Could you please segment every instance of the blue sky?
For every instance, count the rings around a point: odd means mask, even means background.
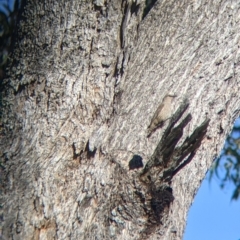
[[[11,8],[9,9],[13,10],[15,0],[0,0],[0,9],[4,10],[4,8],[2,8],[2,4],[6,4]]]
[[[231,201],[232,196],[234,188],[233,184],[230,183],[223,189],[220,188],[220,182],[215,175],[212,180],[209,184],[208,177],[203,181],[201,186],[190,209],[188,216],[187,226],[185,232],[183,240],[240,240],[240,199],[236,201]],[[236,138],[240,138],[240,133],[236,132],[231,135]],[[240,125],[240,117],[235,122],[236,127]]]
[[[237,201],[231,201],[231,197],[233,190],[232,186],[227,189],[222,190],[219,186],[219,182],[214,179],[210,182],[205,178],[196,196],[188,215],[188,221],[183,240],[240,240],[240,199]]]

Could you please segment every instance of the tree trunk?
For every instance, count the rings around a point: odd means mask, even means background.
[[[240,38],[240,8],[237,1],[216,1],[158,0],[153,7],[145,5],[145,1],[115,0],[80,0],[37,1],[29,0],[24,12],[25,19],[21,22],[15,49],[9,69],[9,77],[5,79],[2,99],[1,172],[3,218],[2,235],[4,239],[158,239],[182,239],[188,210],[199,186],[213,160],[219,153],[223,143],[239,111],[239,104]],[[171,102],[166,100],[169,94],[174,95]],[[151,123],[155,123],[154,127],[148,127]]]

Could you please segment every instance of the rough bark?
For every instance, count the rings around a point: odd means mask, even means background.
[[[239,111],[239,71],[240,67],[239,34],[240,7],[237,1],[205,1],[169,0],[157,1],[144,18],[145,1],[93,0],[80,0],[37,1],[29,0],[24,13],[25,19],[20,23],[18,39],[9,69],[9,76],[5,81],[2,104],[1,162],[4,167],[1,174],[3,215],[2,236],[6,239],[181,239],[185,227],[187,212],[204,175],[218,153]],[[177,95],[170,107],[171,117],[148,138],[147,129],[157,108],[166,94]]]

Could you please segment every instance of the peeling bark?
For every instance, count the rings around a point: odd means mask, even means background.
[[[188,210],[199,186],[213,160],[219,153],[223,143],[239,111],[240,102],[238,97],[240,64],[239,37],[239,7],[236,1],[156,1],[145,16],[146,1],[114,0],[80,0],[37,1],[28,0],[20,26],[16,44],[2,92],[2,117],[1,152],[1,175],[2,235],[3,239],[155,239],[171,240],[182,238]],[[166,94],[177,95],[172,101],[171,114],[162,127],[157,129],[148,137],[148,127],[157,108]]]

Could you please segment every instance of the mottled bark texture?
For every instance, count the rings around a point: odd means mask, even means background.
[[[9,76],[5,80],[2,94],[1,171],[2,209],[3,213],[2,230],[2,239],[125,239],[162,239],[167,240],[182,239],[188,210],[204,175],[221,148],[224,140],[239,112],[240,30],[240,6],[238,1],[180,0],[157,0],[151,9],[145,9],[146,1],[106,0],[29,0],[20,25],[15,49],[9,68]],[[171,117],[165,121],[162,127],[155,130],[148,139],[147,129],[156,110],[166,94],[176,95],[169,110]]]

